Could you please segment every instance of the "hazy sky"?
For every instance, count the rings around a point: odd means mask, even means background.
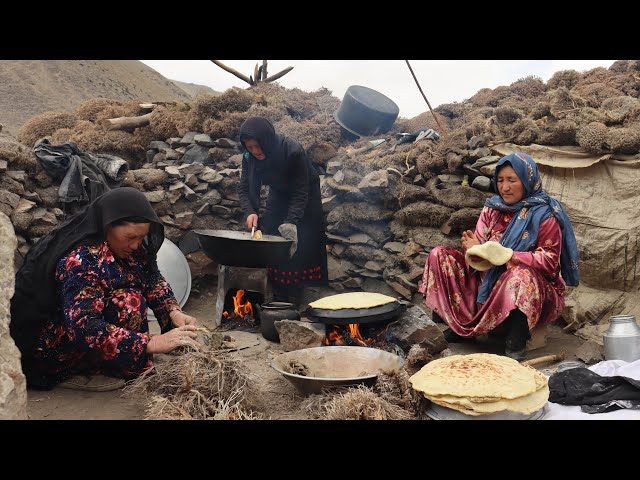
[[[268,60],[268,74],[272,75],[289,66],[295,68],[277,81],[283,87],[312,91],[325,87],[341,100],[348,87],[352,85],[362,85],[376,90],[392,99],[400,109],[399,116],[410,118],[429,110],[404,60]],[[433,109],[440,104],[466,100],[482,88],[494,88],[501,85],[508,85],[520,78],[535,74],[546,82],[556,71],[568,69],[583,71],[600,66],[609,67],[614,60],[409,60],[415,74]],[[215,90],[222,91],[234,86],[247,88],[248,84],[218,67],[209,60],[141,60],[169,79],[209,86]],[[219,60],[247,76],[252,75],[257,60]]]

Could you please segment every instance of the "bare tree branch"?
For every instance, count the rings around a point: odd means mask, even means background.
[[[231,68],[225,65],[220,62],[215,60],[211,60],[212,62],[224,70],[234,75],[238,78],[244,81],[250,85],[254,85],[253,84],[249,77],[247,77],[234,69]]]
[[[270,77],[265,78],[264,81],[266,83],[274,81],[280,78],[292,70],[295,67],[287,67],[287,68],[278,73],[277,73]]]

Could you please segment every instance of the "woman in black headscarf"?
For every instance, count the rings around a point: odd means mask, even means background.
[[[326,241],[318,173],[300,144],[285,136],[277,134],[269,120],[261,117],[250,117],[241,125],[240,140],[244,151],[239,192],[240,202],[246,216],[247,229],[259,228],[266,234],[279,234],[292,242],[290,258],[268,268],[268,273],[276,299],[301,303],[302,288],[306,285],[324,285],[327,281]],[[269,185],[269,191],[265,212],[262,217],[258,217],[261,185]]]
[[[22,266],[16,275],[16,288],[11,304],[11,334],[22,354],[23,370],[30,388],[49,389],[56,385],[87,390],[110,390],[123,386],[124,380],[134,378],[152,366],[150,354],[168,352],[180,345],[193,342],[196,319],[183,313],[171,289],[157,268],[156,255],[164,240],[164,227],[144,195],[134,188],[121,187],[107,192],[99,197],[85,209],[43,237],[29,251]],[[147,306],[153,309],[163,334],[151,337],[148,333]]]

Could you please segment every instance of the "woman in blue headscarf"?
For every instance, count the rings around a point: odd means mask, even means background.
[[[461,240],[464,252],[443,246],[435,247],[429,254],[419,291],[425,295],[425,304],[449,326],[444,335],[449,342],[475,337],[493,331],[506,333],[505,354],[518,360],[524,359],[526,343],[533,328],[550,323],[558,319],[565,305],[565,285],[577,286],[579,281],[577,244],[571,223],[562,205],[543,191],[541,179],[537,166],[529,155],[520,152],[504,156],[497,164],[494,179],[499,194],[486,200],[474,233],[469,230],[463,233]],[[482,252],[482,259],[470,253]],[[496,261],[492,256],[496,253],[500,260]]]

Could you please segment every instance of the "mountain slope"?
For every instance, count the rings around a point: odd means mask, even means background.
[[[0,123],[4,124],[2,134],[8,133],[14,136],[22,124],[34,115],[47,111],[71,112],[87,99],[101,97],[122,100],[137,99],[143,101],[190,101],[192,96],[156,71],[139,61],[130,60],[4,60],[0,62]]]

